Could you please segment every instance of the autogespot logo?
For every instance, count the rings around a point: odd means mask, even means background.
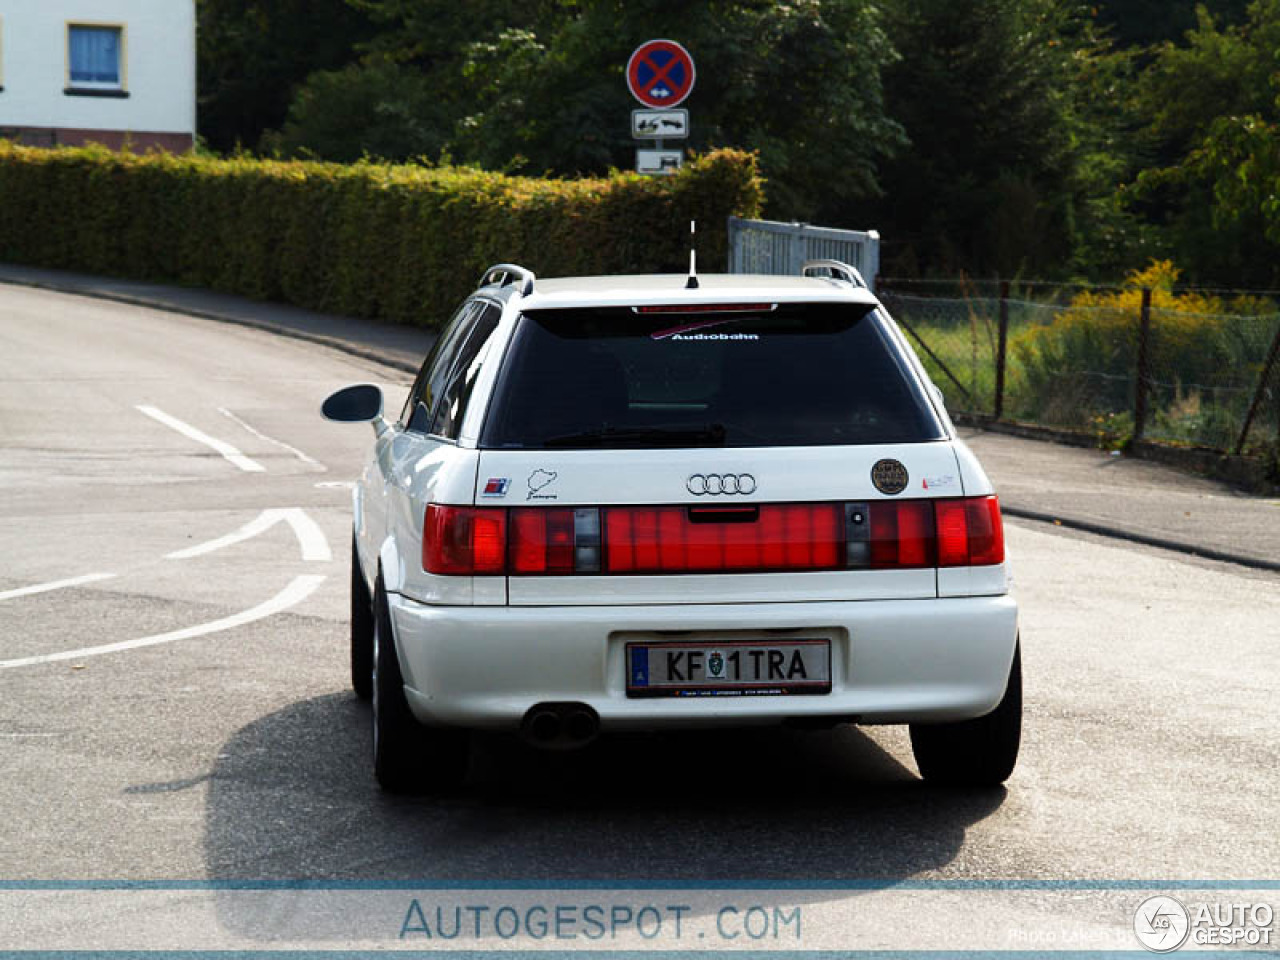
[[[1186,942],[1190,929],[1190,917],[1186,908],[1179,900],[1169,896],[1157,895],[1144,900],[1136,910],[1133,923],[1135,935],[1141,944],[1151,952],[1166,953],[1176,950]]]
[[[754,493],[757,487],[755,477],[747,472],[740,474],[695,474],[690,476],[686,483],[686,489],[695,496],[714,495],[748,495]]]

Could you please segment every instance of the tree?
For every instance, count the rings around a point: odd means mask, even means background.
[[[899,0],[891,6],[888,33],[901,58],[885,72],[885,104],[888,115],[901,123],[912,146],[882,172],[885,197],[868,212],[886,236],[885,270],[897,272],[988,272],[1051,275],[1062,272],[1070,262],[1077,198],[1073,179],[1077,153],[1071,93],[1078,76],[1077,54],[1092,42],[1084,23],[1063,0]]]
[[[1149,162],[1121,192],[1121,199],[1143,218],[1160,226],[1169,252],[1194,282],[1233,286],[1274,286],[1280,283],[1280,205],[1276,200],[1280,159],[1280,81],[1275,56],[1280,46],[1280,0],[1253,0],[1243,25],[1222,27],[1201,7],[1198,27],[1187,35],[1185,47],[1166,43],[1140,77],[1130,109],[1146,120],[1138,132]]]
[[[1197,25],[1197,7],[1202,6],[1216,16],[1238,23],[1244,19],[1247,0],[1099,0],[1093,7],[1098,25],[1106,30],[1119,48],[1145,47],[1178,41]]]
[[[439,104],[432,84],[420,71],[386,60],[360,64],[351,64],[339,70],[314,72],[297,92],[282,130],[264,134],[260,145],[268,151],[289,156],[312,156],[336,162],[351,162],[370,157],[402,162],[422,158],[436,159],[444,150],[453,129],[453,118],[446,105]]]
[[[784,5],[758,0],[549,0],[519,5],[501,0],[481,0],[484,10],[431,0],[355,0],[383,31],[368,47],[368,58],[384,58],[420,74],[434,93],[434,122],[453,117],[447,149],[455,159],[490,167],[567,175],[630,167],[635,159],[628,118],[636,103],[627,92],[623,72],[631,51],[643,41],[661,36],[679,40],[693,53],[699,79],[689,101],[693,149],[730,145],[758,151],[770,188],[771,212],[789,218],[830,217],[877,190],[877,166],[902,143],[900,128],[884,115],[879,71],[893,57],[873,0],[798,0]],[[386,88],[362,111],[353,111],[351,140],[379,141],[383,155],[397,159],[417,150],[408,113],[381,108],[405,101],[394,89]],[[284,142],[325,155],[331,151],[323,115],[341,91],[332,80],[318,78],[303,88],[291,114]],[[387,136],[374,138],[372,129],[391,113],[405,121],[399,144],[388,126],[379,127]],[[366,77],[365,90],[375,92],[375,78]]]
[[[197,0],[198,131],[215,150],[230,150],[239,145],[254,148],[264,130],[280,126],[296,88],[311,72],[338,68],[353,60],[356,45],[373,34],[370,19],[341,0]]]

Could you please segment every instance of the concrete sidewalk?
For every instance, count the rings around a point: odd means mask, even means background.
[[[1280,500],[1241,493],[1224,484],[1190,475],[1157,463],[963,427],[960,432],[981,459],[996,486],[1007,514],[1268,570],[1280,572]],[[47,288],[240,324],[318,343],[415,374],[435,337],[429,331],[316,313],[289,306],[201,290],[122,281],[63,272],[0,264],[0,282]]]
[[[960,428],[960,434],[981,460],[996,487],[1006,515],[1044,521],[1086,531],[1274,571],[1280,571],[1280,500],[1246,494],[1219,482],[1192,475],[1149,461],[969,428]]]

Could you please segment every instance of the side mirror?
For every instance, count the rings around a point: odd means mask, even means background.
[[[344,422],[373,422],[381,420],[383,408],[383,396],[379,387],[372,384],[356,384],[342,389],[329,396],[323,403],[321,409],[322,416],[331,421]]]

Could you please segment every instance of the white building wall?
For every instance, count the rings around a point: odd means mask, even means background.
[[[114,131],[147,131],[195,135],[196,55],[195,0],[0,0],[0,127],[19,127]],[[68,23],[119,25],[123,27],[122,80],[127,99],[68,95]]]

